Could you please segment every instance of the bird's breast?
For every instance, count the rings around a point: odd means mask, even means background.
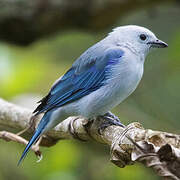
[[[112,107],[116,106],[129,96],[136,88],[138,85],[142,77],[143,73],[143,63],[142,63],[138,61],[138,63],[134,62],[123,62],[113,69],[112,72],[111,77],[109,77],[107,84],[105,90],[106,88],[105,96],[108,97],[109,101],[106,102],[110,104],[111,104]]]

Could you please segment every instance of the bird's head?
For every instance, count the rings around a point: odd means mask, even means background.
[[[164,48],[169,46],[164,42],[158,39],[153,32],[152,32],[146,28],[134,25],[126,25],[128,26],[123,26],[115,28],[109,35],[108,37],[110,37],[114,43],[118,46],[124,46],[130,48],[137,53],[141,53],[145,56],[146,56],[150,49],[153,48]]]

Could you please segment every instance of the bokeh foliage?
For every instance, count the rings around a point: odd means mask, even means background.
[[[147,128],[174,132],[179,133],[180,101],[180,85],[179,81],[180,75],[180,8],[175,6],[159,6],[154,9],[148,8],[142,11],[137,11],[118,21],[114,27],[126,24],[135,24],[144,26],[149,28],[156,33],[159,38],[165,41],[169,44],[169,48],[156,50],[149,55],[145,63],[145,74],[140,84],[135,92],[124,102],[113,110],[121,119],[125,123],[136,121],[141,123]],[[52,83],[68,69],[76,58],[85,50],[92,45],[105,36],[111,30],[96,34],[92,34],[71,30],[42,40],[24,48],[2,43],[0,45],[0,83],[1,85],[0,96],[10,101],[19,103],[18,99],[21,99],[21,104],[27,105],[26,96],[31,97],[37,96],[38,97],[45,95],[48,91]],[[159,179],[150,170],[138,165],[136,165],[120,169],[116,167],[108,161],[108,150],[106,146],[93,143],[85,143],[74,141],[62,141],[53,147],[49,148],[42,148],[44,158],[40,163],[36,163],[36,159],[33,153],[30,152],[27,158],[21,167],[16,166],[19,157],[24,147],[15,143],[9,143],[0,141],[1,145],[0,152],[0,179],[38,179],[53,180],[57,179],[68,180],[77,180],[81,179],[94,180],[110,180],[114,179],[131,180],[137,180],[146,178],[146,180],[155,179]],[[32,97],[32,102],[35,107],[35,101]]]

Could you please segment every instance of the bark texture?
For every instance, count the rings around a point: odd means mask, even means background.
[[[58,140],[75,138],[80,140],[85,141],[92,139],[97,142],[107,144],[110,148],[110,160],[116,165],[121,168],[134,163],[139,162],[145,165],[145,166],[153,168],[156,174],[160,176],[164,177],[164,179],[171,179],[176,180],[180,179],[180,135],[164,132],[145,129],[140,124],[136,122],[130,124],[124,128],[117,126],[108,126],[105,130],[99,131],[99,129],[105,121],[103,118],[94,119],[93,121],[89,121],[81,117],[70,117],[59,124],[53,129],[43,136],[41,141],[39,141],[31,148],[37,156],[41,156],[41,151],[40,153],[39,146],[41,145],[49,147],[57,143]],[[0,138],[7,141],[13,141],[27,145],[28,142],[25,138],[29,139],[29,136],[22,137],[18,134],[11,133],[6,130],[10,129],[14,131],[21,130],[29,127],[30,119],[32,124],[36,125],[40,117],[36,119],[36,123],[32,123],[31,112],[30,110],[12,104],[0,99],[0,124],[2,131],[0,131]],[[29,128],[27,131],[29,135],[32,135],[34,128]]]

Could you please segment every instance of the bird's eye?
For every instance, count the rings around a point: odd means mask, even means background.
[[[145,39],[146,41],[147,36],[145,34],[141,34],[140,37],[140,39],[144,41]]]

